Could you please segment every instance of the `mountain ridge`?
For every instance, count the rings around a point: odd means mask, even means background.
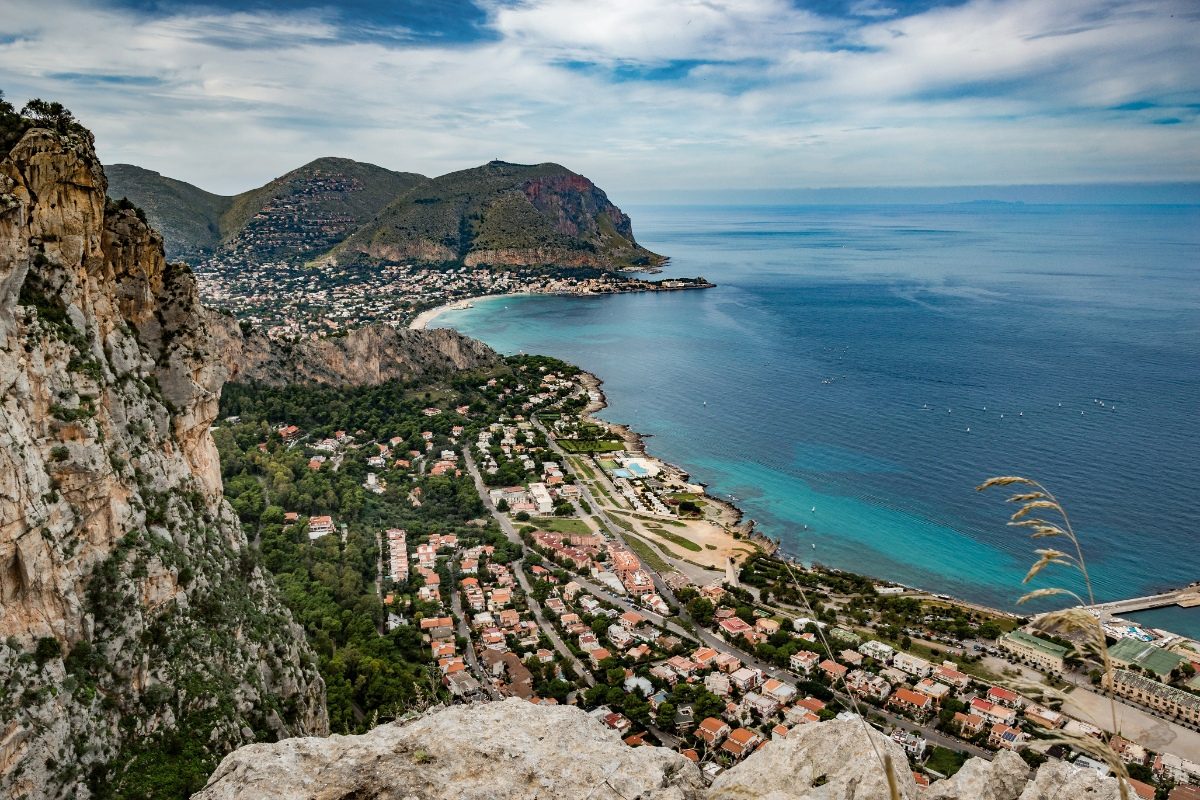
[[[237,262],[263,263],[276,260],[317,265],[408,261],[527,268],[655,269],[666,259],[640,246],[634,238],[631,221],[591,180],[556,163],[528,165],[497,161],[430,179],[415,173],[401,173],[343,158],[323,156],[262,186],[234,196],[222,196],[133,165],[114,165],[113,199],[126,198],[144,210],[150,222],[166,231],[168,256],[196,262],[211,257]]]
[[[294,169],[259,187],[231,196],[213,194],[193,185],[132,164],[116,164],[106,168],[110,175],[109,195],[114,199],[127,198],[146,212],[149,222],[163,232],[169,257],[195,262],[219,253],[252,258],[258,261],[300,258],[327,250],[374,215],[399,194],[428,179],[424,175],[397,172],[371,164],[338,157],[321,157]]]

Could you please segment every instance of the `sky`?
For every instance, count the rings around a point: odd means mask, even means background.
[[[32,97],[60,100],[93,130],[104,163],[133,163],[223,194],[241,192],[322,155],[342,156],[435,176],[497,158],[520,163],[555,161],[592,178],[611,193],[681,190],[1123,183],[1200,181],[1200,3],[1195,0],[640,0],[217,0],[0,0],[0,90],[17,105]]]

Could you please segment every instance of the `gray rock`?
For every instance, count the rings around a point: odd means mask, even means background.
[[[339,798],[493,800],[500,798],[576,799],[639,798],[643,800],[698,800],[705,794],[698,768],[683,756],[663,748],[626,746],[616,734],[577,708],[536,705],[514,698],[502,702],[457,706],[427,714],[407,724],[385,724],[364,735],[290,739],[279,743],[250,745],[227,756],[193,800],[308,800],[312,798]]]
[[[768,798],[772,800],[791,800],[798,797],[807,800],[887,800],[889,789],[881,758],[891,757],[901,799],[910,800],[918,795],[905,753],[899,745],[859,719],[797,726],[790,731],[785,739],[773,741],[740,764],[718,777],[711,787],[710,797],[714,800],[733,800],[737,798]]]
[[[1033,781],[1028,784],[1019,796],[1019,800],[1120,800],[1119,784],[1115,778],[1102,776],[1093,769],[1077,767],[1062,761],[1051,760],[1039,768]]]
[[[948,779],[935,782],[924,794],[925,800],[1017,800],[1029,779],[1029,767],[1017,753],[1005,750],[998,753],[992,762],[978,757],[968,760],[956,774]]]

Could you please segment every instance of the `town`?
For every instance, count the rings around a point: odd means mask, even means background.
[[[259,330],[274,339],[294,339],[342,333],[365,324],[408,325],[422,310],[482,296],[518,293],[588,295],[701,288],[710,286],[703,278],[650,281],[619,273],[596,270],[521,271],[447,265],[384,264],[367,267],[360,264],[313,266],[288,260],[267,262],[231,261],[224,256],[209,259],[193,267],[204,303],[231,313],[249,329]]]
[[[1057,732],[1106,739],[1124,761],[1138,797],[1195,798],[1200,790],[1200,709],[1194,649],[1137,626],[1106,621],[1114,670],[1106,675],[1067,639],[1043,632],[1030,620],[783,557],[757,541],[729,507],[709,496],[685,474],[647,454],[636,437],[591,415],[604,404],[592,377],[554,359],[520,356],[492,374],[458,376],[449,384],[341,391],[336,400],[305,397],[297,387],[260,403],[248,387],[226,391],[227,418],[214,430],[226,464],[227,492],[286,588],[294,578],[273,566],[272,542],[289,549],[284,562],[306,562],[315,583],[352,563],[363,565],[361,596],[300,619],[332,643],[322,648],[332,718],[349,730],[435,703],[482,702],[508,697],[584,707],[631,746],[660,743],[696,762],[708,780],[799,726],[833,718],[861,718],[903,745],[918,784],[954,773],[967,757],[1014,750],[1032,766],[1054,757],[1106,773],[1107,764],[1052,738]],[[375,688],[350,650],[377,646],[345,637],[357,613],[370,622],[353,635],[395,644],[421,694]],[[331,403],[343,416],[316,424],[302,418]],[[335,710],[333,689],[346,683],[345,713]],[[262,495],[249,473],[275,475]],[[1120,709],[1120,731],[1111,731],[1109,699]]]

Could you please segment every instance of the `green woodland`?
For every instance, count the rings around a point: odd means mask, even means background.
[[[274,577],[283,598],[315,652],[326,685],[331,728],[336,733],[358,732],[438,699],[441,691],[427,646],[422,643],[417,624],[423,616],[439,612],[414,600],[421,578],[381,589],[397,598],[393,611],[407,621],[386,633],[384,605],[376,585],[380,532],[388,528],[405,528],[412,546],[434,533],[456,533],[462,541],[495,544],[497,561],[510,561],[519,554],[490,521],[485,527],[467,523],[487,516],[469,475],[434,477],[399,468],[375,470],[388,487],[381,495],[365,490],[366,457],[377,452],[374,442],[402,441],[392,448],[397,455],[426,448],[421,432],[433,432],[433,452],[451,448],[450,431],[457,424],[465,428],[458,444],[474,440],[480,427],[502,417],[519,414],[527,393],[517,386],[536,387],[538,372],[566,367],[550,358],[518,357],[490,373],[461,373],[425,384],[393,382],[371,387],[344,388],[291,386],[278,388],[232,384],[225,387],[215,439],[220,451],[225,492],[264,565]],[[311,471],[305,446],[331,436],[338,430],[351,434],[358,449],[348,449],[337,472],[328,464]],[[346,536],[332,534],[310,542],[304,523],[309,515],[330,514]],[[276,430],[281,424],[297,425],[304,431],[305,440],[288,448]],[[432,404],[445,412],[431,418],[422,413]],[[467,419],[452,412],[461,404],[471,407]],[[420,487],[420,506],[411,503],[410,490]],[[288,511],[301,515],[296,524],[284,524]]]

